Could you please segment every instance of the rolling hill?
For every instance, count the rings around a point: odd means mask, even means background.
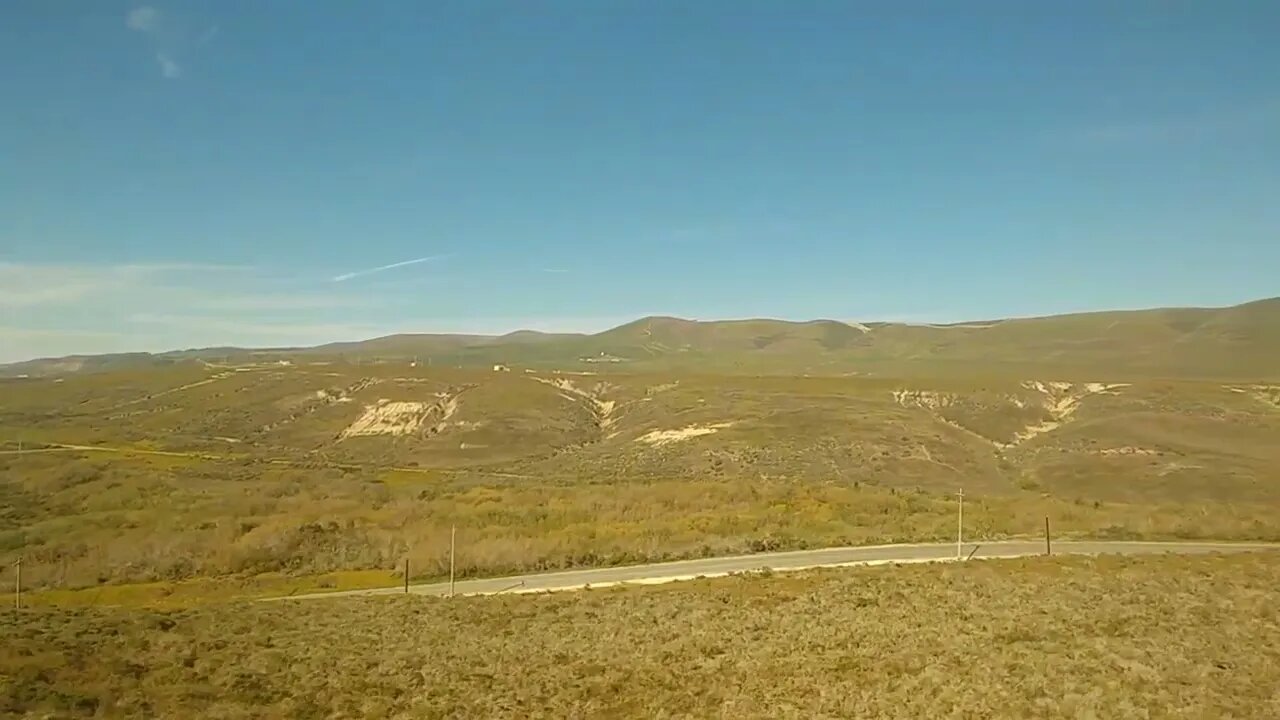
[[[168,353],[44,359],[0,366],[0,375],[42,376],[161,363],[187,358],[234,360],[324,356],[361,361],[416,359],[429,364],[481,367],[499,363],[536,369],[651,370],[801,374],[969,374],[980,372],[1084,376],[1249,379],[1273,379],[1280,376],[1280,297],[1224,308],[1176,308],[1101,312],[942,325],[890,323],[848,323],[831,320],[796,322],[766,319],[698,321],[667,317],[646,317],[594,335],[518,331],[503,336],[404,334],[304,348],[190,350]]]
[[[992,538],[1036,532],[1049,514],[1060,532],[1102,537],[1280,539],[1280,384],[1252,381],[1140,379],[984,372],[973,376],[829,376],[629,370],[626,362],[601,370],[496,370],[395,361],[360,363],[296,354],[292,360],[227,364],[196,360],[0,382],[0,563],[24,557],[24,575],[35,587],[94,587],[105,581],[157,581],[263,573],[307,574],[392,569],[407,556],[424,576],[440,572],[451,525],[466,541],[461,573],[485,574],[821,545],[945,539],[955,533],[954,492],[966,491],[966,521],[977,536]],[[666,321],[620,329],[613,349],[642,337],[734,347],[769,323],[717,324]],[[833,326],[797,323],[780,343],[822,344]]]
[[[954,492],[965,488],[967,520],[976,536],[992,538],[1038,532],[1047,515],[1064,534],[1135,538],[1280,539],[1280,299],[1224,308],[1107,312],[950,325],[645,318],[593,335],[514,333],[506,336],[402,335],[311,348],[250,350],[232,348],[35,361],[12,366],[0,385],[0,564],[23,558],[25,576],[35,587],[68,589],[144,580],[158,594],[178,579],[272,577],[371,572],[378,583],[407,557],[424,577],[443,571],[449,528],[456,525],[467,546],[460,573],[487,574],[821,545],[943,539],[955,533]]]

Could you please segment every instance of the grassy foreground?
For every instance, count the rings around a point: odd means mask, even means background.
[[[957,510],[955,496],[863,486],[812,483],[685,480],[562,486],[534,483],[471,487],[444,482],[416,490],[428,500],[389,502],[381,506],[359,507],[360,483],[324,485],[327,498],[303,503],[365,517],[366,528],[304,514],[301,503],[294,518],[281,511],[274,521],[235,539],[212,528],[203,532],[179,529],[200,525],[202,505],[194,504],[156,522],[187,541],[148,531],[156,524],[142,523],[115,540],[109,555],[101,552],[106,542],[66,565],[29,552],[24,577],[31,604],[176,608],[232,599],[400,585],[404,557],[410,558],[413,582],[427,582],[448,577],[450,522],[457,522],[456,571],[460,579],[796,549],[905,542],[955,540]],[[965,496],[965,537],[976,542],[1022,537],[1042,538],[1044,517],[1051,517],[1055,537],[1100,539],[1280,541],[1280,522],[1270,505],[1092,503],[1021,493],[1004,496]],[[115,560],[126,572],[94,584],[93,572]],[[87,536],[94,528],[58,520],[69,536]],[[12,569],[0,569],[0,583],[12,583]],[[353,493],[339,505],[332,500],[348,487]],[[265,480],[238,482],[245,492]],[[175,570],[162,573],[148,571],[157,566]],[[196,573],[184,578],[177,569]]]
[[[4,653],[0,655],[0,714],[18,717],[74,716],[190,718],[653,717],[814,718],[837,717],[1111,717],[1272,718],[1280,715],[1280,628],[1272,601],[1280,576],[1280,558],[1270,552],[1235,556],[1123,558],[1047,558],[729,578],[650,588],[450,600],[416,597],[218,605],[179,611],[37,609],[3,614]]]

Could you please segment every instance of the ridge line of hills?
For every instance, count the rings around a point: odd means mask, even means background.
[[[786,372],[828,374],[874,373],[894,365],[995,371],[1023,366],[1072,372],[1220,378],[1274,378],[1280,376],[1280,296],[1222,308],[1166,308],[1094,312],[943,324],[754,319],[702,321],[660,316],[642,318],[598,333],[547,333],[525,329],[501,335],[402,333],[364,340],[303,347],[248,348],[228,347],[44,358],[0,365],[0,376],[43,376],[198,360],[238,362],[319,357],[361,362],[403,360],[445,365],[478,366],[494,364],[561,369],[676,369],[713,372]]]

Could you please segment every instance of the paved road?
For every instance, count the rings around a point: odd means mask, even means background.
[[[602,587],[620,584],[653,584],[703,577],[715,577],[767,568],[780,571],[825,567],[955,560],[956,544],[937,543],[832,548],[711,558],[643,565],[568,571],[463,581],[456,582],[455,592],[460,595],[477,595],[581,589],[586,586]],[[1057,541],[1052,544],[1053,554],[1198,554],[1280,549],[1280,544],[1204,542]],[[1002,541],[976,544],[966,544],[962,550],[967,557],[973,551],[973,558],[1007,558],[1043,554],[1045,549],[1043,541]],[[403,593],[402,587],[319,593],[272,599],[312,599],[359,595],[379,595]],[[449,583],[410,585],[411,593],[439,596],[449,594]]]

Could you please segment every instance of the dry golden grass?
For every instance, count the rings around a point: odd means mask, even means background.
[[[0,397],[0,566],[23,557],[31,587],[66,590],[122,583],[148,583],[145,589],[100,592],[125,602],[174,603],[204,586],[213,597],[256,594],[277,580],[250,581],[255,574],[287,574],[289,587],[311,587],[322,575],[368,571],[387,579],[409,557],[417,580],[437,576],[445,569],[449,527],[458,525],[463,576],[841,544],[943,539],[951,534],[954,492],[962,486],[970,499],[969,532],[983,539],[1037,533],[1047,514],[1061,533],[1118,538],[1280,539],[1280,413],[1260,385],[1144,380],[1103,392],[1014,377],[937,378],[730,376],[682,373],[575,375],[387,365],[304,364],[258,365],[237,369],[185,365],[9,383]],[[343,431],[382,400],[435,408],[411,435],[343,436]],[[656,445],[642,438],[699,426],[716,432]],[[1025,440],[1026,427],[1059,424]],[[1074,398],[1070,414],[1053,410],[1068,395]],[[189,581],[221,577],[216,587]]]
[[[0,655],[0,712],[10,717],[287,718],[556,718],[577,717],[872,718],[971,717],[994,718],[1272,718],[1280,716],[1280,627],[1272,600],[1280,577],[1280,558],[1270,552],[1227,556],[1119,558],[1046,558],[728,578],[650,588],[448,600],[414,596],[212,606],[184,611],[34,610],[3,614],[4,653]]]
[[[919,490],[902,490],[845,482],[683,479],[548,483],[529,478],[475,478],[395,473],[392,481],[368,474],[265,466],[224,469],[207,462],[189,468],[149,457],[139,466],[118,461],[67,465],[68,487],[36,486],[12,498],[23,527],[6,533],[8,557],[23,556],[25,583],[43,603],[185,606],[200,600],[317,589],[340,582],[344,587],[395,585],[406,556],[418,581],[447,574],[450,527],[457,526],[457,572],[469,577],[813,547],[950,539],[955,533],[955,497]],[[1030,492],[966,497],[966,535],[978,541],[1039,534],[1048,515],[1058,536],[1167,539],[1280,540],[1280,525],[1269,505],[1164,503],[1159,505],[1068,500]]]

